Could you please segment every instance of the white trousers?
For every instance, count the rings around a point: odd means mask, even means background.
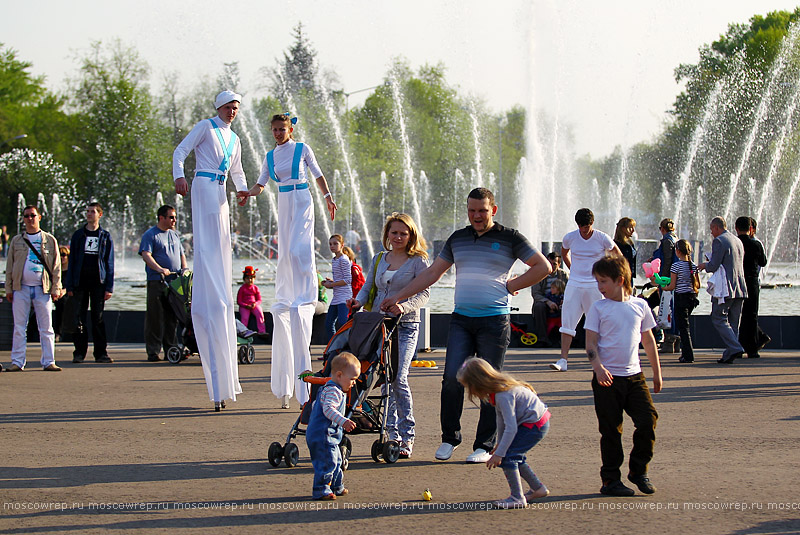
[[[562,320],[562,326],[560,332],[574,337],[576,334],[576,328],[582,316],[588,312],[593,303],[604,298],[598,289],[596,284],[584,286],[579,286],[568,282],[565,290],[561,316]]]
[[[55,347],[55,336],[52,324],[52,313],[53,305],[50,294],[45,294],[41,286],[30,286],[22,285],[21,290],[14,291],[12,306],[14,325],[11,358],[12,363],[24,369],[26,362],[27,330],[31,306],[33,306],[37,321],[42,350],[40,362],[43,368],[55,363],[54,355]]]
[[[232,294],[232,252],[228,205],[225,186],[204,177],[195,177],[192,184],[192,206],[194,266],[192,301],[192,320],[209,396],[212,401],[234,400],[242,390],[239,382],[236,349],[236,332],[234,320],[234,300]]]
[[[273,316],[271,391],[278,397],[294,395],[301,404],[309,399],[308,385],[297,378],[298,373],[311,369],[310,344],[313,318],[318,287],[314,251],[314,214],[310,189],[278,192],[278,263],[276,277],[276,301],[270,310]]]

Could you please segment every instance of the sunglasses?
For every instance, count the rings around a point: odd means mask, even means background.
[[[68,254],[66,253],[61,253],[60,256],[63,257],[68,257]]]
[[[37,214],[25,214],[24,213],[23,218],[33,218],[37,217]]]

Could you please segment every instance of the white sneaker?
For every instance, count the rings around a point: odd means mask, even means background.
[[[568,363],[566,359],[562,358],[555,363],[550,364],[550,368],[555,371],[567,371],[568,365]]]
[[[435,454],[435,459],[444,461],[450,459],[452,455],[454,450],[459,447],[445,442],[440,445]]]
[[[546,486],[542,485],[539,489],[535,490],[531,489],[525,493],[524,497],[528,503],[536,499],[545,497],[549,495],[550,493]]]
[[[520,500],[513,497],[510,497],[503,500],[494,501],[493,504],[496,508],[501,509],[508,509],[525,508],[527,505],[526,500],[524,497]]]
[[[286,409],[290,408],[289,407],[289,403],[290,397],[289,395],[285,395],[282,397],[282,401],[281,408]]]
[[[466,463],[484,463],[488,461],[492,456],[485,450],[481,448],[478,448],[471,454],[466,458]]]

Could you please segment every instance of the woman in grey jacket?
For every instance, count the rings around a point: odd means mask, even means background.
[[[373,285],[376,289],[374,299],[368,304],[379,303],[398,289],[404,287],[428,267],[426,244],[413,219],[405,213],[392,213],[387,219],[383,229],[382,242],[386,250],[374,255],[364,285],[354,300],[347,303],[354,311],[369,302],[369,295]],[[407,458],[411,456],[415,434],[412,396],[408,380],[409,367],[416,350],[420,317],[418,309],[426,304],[430,295],[427,289],[392,307],[388,312],[401,316],[397,329],[398,365],[389,400],[388,416],[386,425],[390,440],[397,440],[400,444],[400,458]]]

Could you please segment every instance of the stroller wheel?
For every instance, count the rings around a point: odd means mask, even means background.
[[[284,455],[284,449],[282,445],[278,442],[274,442],[270,444],[268,451],[268,460],[270,464],[274,467],[278,467]]]
[[[350,439],[345,434],[345,437],[344,435],[340,444],[343,447],[347,450],[347,454],[348,458],[351,454],[352,450],[352,444]]]
[[[399,452],[400,448],[398,442],[394,440],[388,440],[383,446],[383,457],[385,462],[391,464],[395,463],[399,458]]]
[[[247,348],[245,359],[245,363],[249,364],[253,364],[255,360],[255,347],[249,344],[245,347]]]
[[[374,441],[371,448],[371,455],[373,459],[376,463],[381,462],[382,458],[383,448],[383,443],[379,440]]]
[[[341,443],[340,450],[342,459],[341,466],[342,471],[346,471],[349,466],[349,459],[350,451]]]
[[[246,346],[239,346],[237,350],[238,361],[241,365],[245,363],[246,355]]]
[[[299,460],[299,449],[297,445],[293,443],[290,443],[285,446],[284,461],[288,467],[293,467],[297,465]]]
[[[175,364],[179,363],[183,358],[183,352],[179,346],[171,346],[168,350],[166,356],[167,359],[170,363]]]

